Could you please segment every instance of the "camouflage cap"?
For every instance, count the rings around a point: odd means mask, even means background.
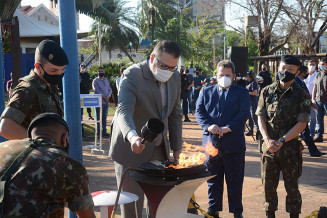
[[[292,55],[283,55],[281,58],[281,62],[284,62],[282,63],[288,64],[300,66],[302,65],[301,61],[299,59]]]
[[[42,41],[41,42],[38,46],[37,49],[43,58],[44,58],[49,62],[54,65],[59,66],[64,66],[68,64],[69,64],[69,62],[67,56],[65,52],[60,45],[56,42],[52,40],[47,39]]]
[[[28,131],[28,137],[31,138],[31,134],[32,130],[36,125],[38,123],[44,120],[52,119],[52,120],[56,121],[66,127],[67,131],[69,131],[69,129],[68,125],[64,119],[59,115],[55,113],[44,113],[40,114],[33,119],[30,124],[27,131]]]

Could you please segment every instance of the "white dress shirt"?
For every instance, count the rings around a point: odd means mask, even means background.
[[[314,80],[317,74],[317,72],[316,70],[313,74],[308,76],[309,77],[304,80],[304,81],[309,91],[310,95],[312,95],[314,84]]]

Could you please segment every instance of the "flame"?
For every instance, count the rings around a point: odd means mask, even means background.
[[[173,168],[178,169],[188,167],[194,165],[196,165],[203,164],[209,155],[212,156],[216,156],[218,153],[218,149],[213,146],[211,142],[207,143],[204,147],[200,147],[192,145],[188,143],[184,142],[183,146],[185,147],[184,151],[186,152],[180,154],[179,160],[179,164],[177,165],[170,164],[169,166],[166,166],[166,168]],[[185,156],[187,152],[192,152],[193,154],[189,156]]]

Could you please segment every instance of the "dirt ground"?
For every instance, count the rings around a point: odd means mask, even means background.
[[[299,181],[302,198],[302,212],[300,217],[305,217],[311,214],[311,211],[318,210],[320,206],[327,206],[327,156],[318,157],[310,157],[307,149],[305,149],[303,155],[303,173]],[[266,217],[262,207],[263,198],[262,187],[260,176],[260,155],[257,149],[257,145],[251,137],[246,137],[247,148],[246,155],[245,174],[243,190],[243,195],[244,217]],[[89,148],[85,146],[94,143],[89,141],[84,141],[83,154],[83,160],[89,174],[90,180],[90,186],[91,192],[102,190],[117,190],[113,162],[108,156],[108,152],[109,146],[108,139],[104,139],[103,148],[105,151],[105,155],[97,151],[92,155]],[[193,121],[189,123],[183,123],[183,141],[197,146],[201,146],[201,130],[195,119],[191,114],[190,119]],[[276,213],[276,217],[290,217],[285,211],[285,202],[286,194],[281,175],[278,189],[279,203],[279,209]],[[196,200],[201,207],[206,210],[208,206],[207,188],[207,184],[203,183],[195,192]],[[223,211],[220,215],[222,217],[233,217],[233,214],[228,212],[228,201],[225,187]],[[325,140],[323,143],[316,143],[321,152],[327,152],[327,144]],[[99,208],[95,208],[97,217],[100,217]],[[112,117],[108,117],[108,125],[111,121]],[[323,138],[327,139],[327,135]]]

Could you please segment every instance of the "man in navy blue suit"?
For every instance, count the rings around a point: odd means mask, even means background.
[[[217,85],[204,88],[199,96],[196,108],[196,119],[203,129],[203,145],[211,143],[219,149],[219,154],[214,157],[210,156],[206,161],[208,170],[214,177],[208,180],[208,187],[209,205],[208,214],[216,218],[219,217],[219,211],[222,211],[222,202],[224,182],[224,175],[226,179],[229,205],[229,210],[237,218],[242,217],[243,208],[242,203],[242,189],[244,177],[245,152],[246,148],[245,146],[244,129],[245,123],[250,115],[250,102],[248,90],[242,87],[232,84],[236,77],[234,64],[231,61],[225,60],[218,63],[217,68]]]

